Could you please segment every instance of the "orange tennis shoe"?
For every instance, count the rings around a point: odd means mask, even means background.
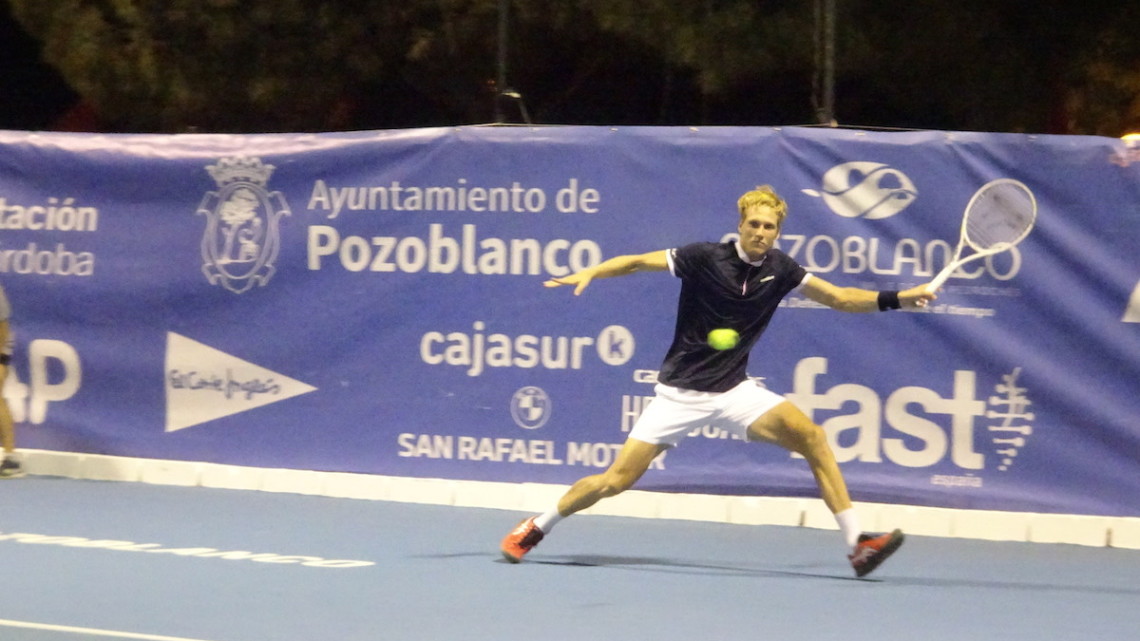
[[[859,536],[858,542],[853,553],[849,555],[849,559],[858,577],[862,577],[872,572],[884,561],[888,558],[903,544],[905,537],[901,530],[897,529],[889,533],[876,536],[864,533]]]
[[[544,538],[544,534],[534,523],[536,517],[532,516],[522,521],[509,533],[503,538],[500,547],[503,556],[509,563],[517,563]]]

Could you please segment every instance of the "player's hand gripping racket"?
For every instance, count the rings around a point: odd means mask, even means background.
[[[964,213],[959,243],[951,260],[927,287],[927,292],[934,293],[939,289],[952,273],[967,263],[1011,249],[1023,240],[1034,227],[1037,211],[1036,199],[1026,185],[1014,179],[1003,178],[991,181],[979,189],[970,200]],[[963,249],[968,246],[975,253],[962,257]]]

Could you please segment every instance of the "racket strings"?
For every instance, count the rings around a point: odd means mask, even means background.
[[[1005,245],[1017,244],[1033,225],[1033,217],[1034,205],[1032,201],[1032,195],[1013,185],[1003,184],[997,186],[976,200],[967,215],[965,229],[968,242],[978,250],[984,250]]]

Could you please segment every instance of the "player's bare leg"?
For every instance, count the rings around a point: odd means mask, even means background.
[[[638,481],[654,460],[667,446],[656,445],[633,439],[627,439],[615,460],[605,472],[585,477],[574,483],[558,502],[557,511],[527,518],[518,524],[501,542],[500,549],[504,558],[511,563],[517,563],[544,538],[545,532],[535,520],[542,519],[547,530],[560,519],[590,507],[602,499],[616,495],[630,488]]]
[[[819,486],[821,497],[830,510],[837,514],[852,507],[845,481],[822,428],[814,423],[792,403],[785,401],[760,417],[749,427],[749,435],[755,440],[772,443],[803,456],[806,460]]]
[[[588,508],[604,498],[612,497],[631,488],[642,476],[654,460],[668,446],[651,444],[634,439],[627,439],[615,460],[607,470],[601,474],[585,477],[574,483],[558,503],[558,511],[564,517]]]
[[[785,401],[756,420],[749,428],[749,436],[756,440],[772,443],[804,456],[818,484],[822,499],[835,516],[851,553],[847,555],[857,575],[861,577],[872,571],[898,549],[905,537],[899,530],[877,536],[861,532],[856,514],[853,510],[845,481],[823,430],[791,403]]]

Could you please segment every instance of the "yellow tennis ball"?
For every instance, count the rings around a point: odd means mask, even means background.
[[[738,343],[740,338],[738,332],[729,328],[718,328],[709,332],[707,339],[708,344],[714,349],[723,351],[734,348]]]

